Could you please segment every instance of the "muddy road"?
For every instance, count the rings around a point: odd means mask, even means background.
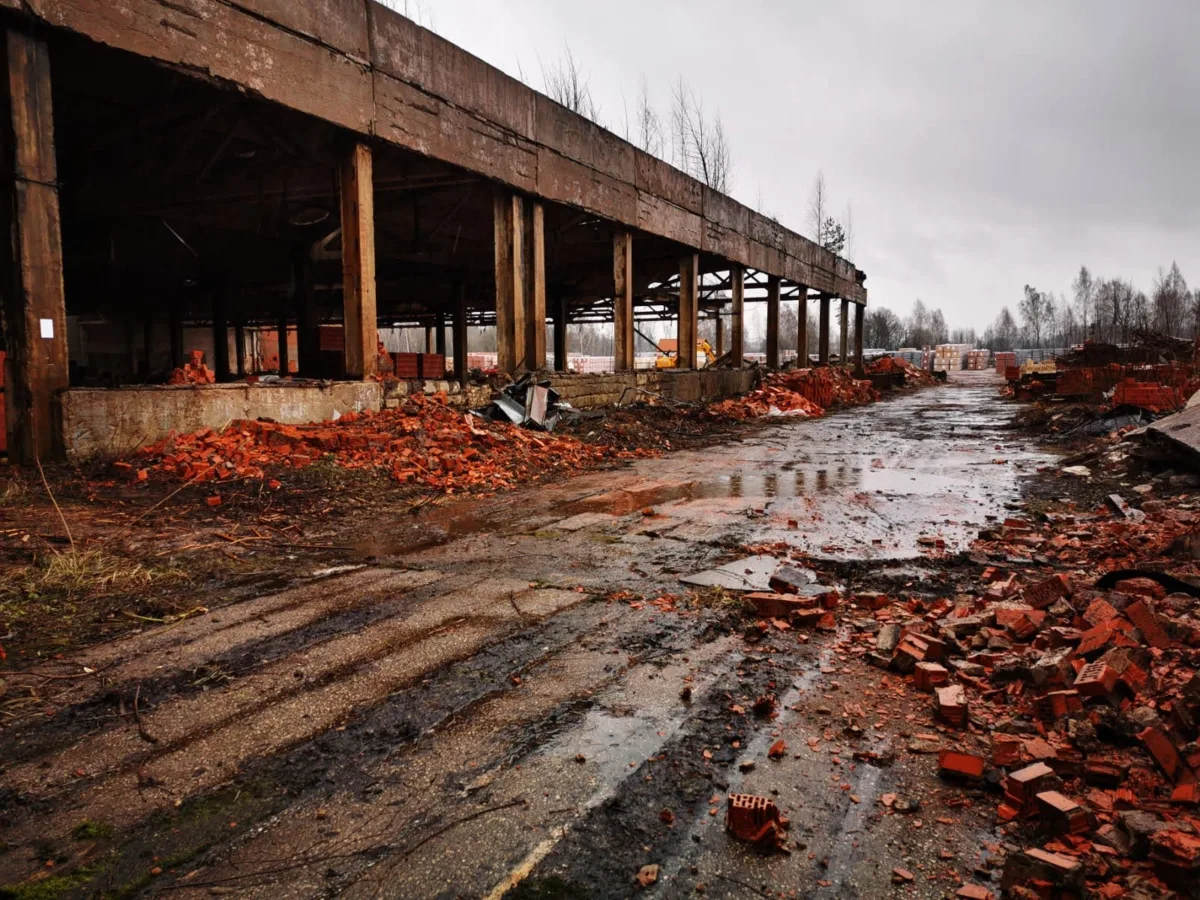
[[[1013,408],[997,401],[995,382],[977,378],[816,420],[786,423],[743,440],[406,517],[365,522],[357,562],[322,572],[297,554],[292,588],[223,607],[219,597],[200,598],[212,612],[91,649],[44,670],[57,677],[35,679],[45,704],[0,734],[0,882],[12,896],[481,897],[817,897],[946,896],[987,859],[993,809],[950,796],[933,775],[927,704],[863,662],[849,632],[777,632],[754,644],[743,639],[746,621],[728,592],[689,589],[679,579],[760,551],[809,557],[822,583],[846,589],[949,592],[971,537],[1020,498],[1022,478],[1048,459],[1005,426]],[[769,795],[790,820],[789,853],[764,857],[723,831],[725,797],[736,790]],[[660,866],[657,884],[640,889],[633,878],[648,863]],[[775,694],[775,716],[755,717],[754,700]],[[915,873],[912,885],[893,886],[897,866]],[[768,760],[767,748],[782,738],[784,758]]]

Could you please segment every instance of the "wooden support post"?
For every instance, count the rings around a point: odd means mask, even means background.
[[[439,311],[436,315],[434,352],[444,358],[446,354],[446,333],[445,316],[444,312]]]
[[[291,367],[290,350],[288,338],[288,319],[286,313],[281,311],[278,317],[277,325],[279,373],[282,378],[289,375]]]
[[[766,362],[768,369],[778,369],[780,362],[780,280],[779,276],[769,275],[767,285],[767,301]]]
[[[228,332],[228,308],[225,284],[217,284],[214,288],[211,299],[213,354],[212,366],[217,382],[227,382],[231,380]]]
[[[370,147],[356,142],[345,151],[340,170],[343,283],[344,358],[346,377],[354,379],[368,380],[377,373],[378,340],[375,268],[374,198],[372,158]]]
[[[239,378],[241,378],[248,374],[246,362],[245,343],[245,329],[244,322],[240,316],[235,326],[235,344],[236,372]]]
[[[152,368],[153,360],[154,318],[152,309],[147,308],[143,311],[142,346],[142,380],[146,381],[149,377]]]
[[[730,341],[730,364],[735,368],[739,368],[743,365],[744,351],[744,328],[745,312],[744,308],[745,296],[744,267],[735,264],[730,271],[731,294]]]
[[[687,254],[681,258],[677,334],[678,350],[677,369],[695,369],[697,361],[699,266],[699,258],[697,254]]]
[[[863,339],[864,305],[855,303],[855,325],[854,358],[855,374],[860,376],[864,374],[863,355]]]
[[[525,249],[526,270],[525,275],[524,355],[525,367],[533,372],[546,368],[546,279],[544,207],[540,201],[530,200],[525,203],[526,208]]]
[[[553,306],[554,320],[554,370],[560,372],[566,372],[569,366],[568,355],[568,302],[564,295],[556,299]]]
[[[298,374],[305,377],[317,377],[320,373],[319,328],[313,281],[312,256],[307,246],[300,244],[293,248],[293,286],[295,314],[297,325],[297,362]]]
[[[494,198],[494,234],[497,365],[502,373],[512,375],[524,364],[525,307],[522,197],[502,189],[497,189]]]
[[[830,353],[830,296],[822,293],[819,297],[819,304],[818,361],[820,365],[828,365]]]
[[[725,329],[724,318],[719,308],[715,317],[715,342],[716,340],[715,352],[718,358],[724,356],[725,352]]]
[[[460,282],[455,285],[455,313],[453,321],[453,332],[454,376],[461,383],[465,384],[467,377],[468,332],[467,319],[466,286]]]
[[[2,243],[6,281],[0,294],[5,327],[7,357],[4,395],[10,459],[23,465],[62,457],[64,453],[58,394],[69,386],[68,352],[59,203],[54,136],[49,50],[44,42],[10,29],[3,41],[5,89],[0,91],[3,109],[2,137],[3,170],[8,182],[3,192],[2,207],[6,239]]]
[[[633,370],[635,366],[634,315],[633,308],[633,236],[628,230],[620,230],[613,234],[613,272],[614,290],[613,294],[614,338],[614,370],[619,371]]]
[[[172,368],[180,368],[184,365],[183,328],[183,312],[180,298],[173,298],[169,307],[169,324],[170,364]]]
[[[798,285],[798,320],[797,343],[797,368],[805,368],[809,367],[808,343],[809,339],[808,326],[808,302],[807,287],[803,285]]]
[[[848,341],[849,333],[849,301],[845,299],[841,299],[840,312],[840,332],[839,355],[839,364],[844,365],[848,362],[849,345]]]

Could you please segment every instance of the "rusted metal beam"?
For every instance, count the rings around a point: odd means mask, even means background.
[[[731,293],[730,342],[730,364],[736,368],[740,368],[743,362],[744,354],[745,294],[744,270],[743,266],[735,265],[730,270]]]
[[[849,331],[849,300],[842,298],[840,308],[840,327],[839,360],[840,364],[845,365],[848,358],[849,347],[848,343]]]
[[[364,144],[355,142],[344,152],[340,172],[343,284],[344,356],[346,375],[351,378],[369,379],[377,373],[377,350],[374,211],[373,170],[371,149]]]
[[[779,367],[780,355],[779,351],[780,339],[780,278],[768,275],[767,288],[766,362],[768,368],[775,369]]]
[[[818,360],[820,365],[828,365],[830,354],[830,296],[822,292],[819,296],[819,322],[818,345]]]
[[[535,199],[526,202],[526,258],[527,266],[525,282],[526,290],[525,296],[526,306],[524,319],[525,323],[523,336],[525,348],[524,353],[525,367],[534,372],[546,367],[546,273],[544,205]]]
[[[634,340],[633,286],[633,235],[627,230],[619,230],[613,234],[613,268],[614,290],[613,294],[614,312],[614,367],[617,372],[633,369],[635,361]]]
[[[806,286],[800,284],[798,295],[797,369],[808,367],[808,345],[809,341],[808,326],[808,290]]]
[[[0,92],[3,109],[3,170],[8,182],[0,202],[8,239],[3,242],[7,280],[2,296],[7,350],[5,402],[10,459],[25,464],[62,457],[63,443],[58,408],[59,393],[69,386],[63,265],[49,55],[46,43],[11,29],[3,37],[5,89]]]
[[[501,373],[514,374],[524,361],[524,334],[525,304],[523,236],[524,231],[522,198],[518,195],[497,187],[494,197],[494,237],[497,363]]]
[[[856,375],[860,376],[864,374],[863,355],[864,350],[863,341],[864,306],[860,304],[855,304],[855,333],[854,348],[855,370]]]
[[[699,255],[693,253],[684,255],[680,261],[680,273],[677,332],[678,348],[677,366],[681,369],[695,369],[697,364]]]

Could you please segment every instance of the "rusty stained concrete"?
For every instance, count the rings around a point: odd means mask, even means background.
[[[727,196],[722,195],[373,0],[323,0],[317,5],[276,0],[244,0],[240,3],[150,0],[43,0],[34,4],[0,0],[0,4],[104,44],[210,76],[364,136],[371,136],[466,169],[530,195],[565,204],[721,258],[864,304],[867,294],[853,265]]]

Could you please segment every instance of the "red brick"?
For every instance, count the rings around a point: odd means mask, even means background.
[[[983,757],[973,754],[945,749],[939,752],[938,764],[939,772],[943,777],[977,779],[982,778],[986,767],[986,762]]]
[[[1116,686],[1120,676],[1116,670],[1100,659],[1085,666],[1079,671],[1072,687],[1082,696],[1087,697],[1103,696],[1112,693]]]
[[[919,691],[930,692],[937,687],[946,685],[949,680],[949,671],[938,663],[920,662],[914,667],[914,685]]]

